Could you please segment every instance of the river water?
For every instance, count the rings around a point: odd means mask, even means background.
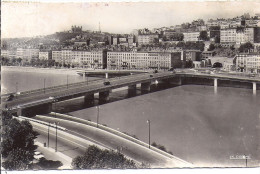
[[[99,122],[122,132],[134,135],[143,141],[148,143],[148,127],[147,120],[151,120],[151,142],[155,142],[162,145],[176,156],[194,164],[196,166],[213,167],[211,166],[219,167],[228,166],[233,167],[238,166],[245,167],[247,161],[230,159],[231,156],[242,155],[250,155],[247,165],[252,166],[259,165],[259,161],[260,157],[259,153],[260,97],[260,90],[254,95],[251,89],[220,87],[214,92],[214,87],[198,85],[185,85],[177,87],[158,87],[153,90],[155,92],[141,95],[139,88],[135,97],[127,98],[127,90],[122,90],[111,94],[110,101],[112,102],[100,106],[100,111]],[[2,91],[9,92],[21,91],[42,88],[44,78],[46,87],[63,84],[67,84],[67,77],[69,82],[77,82],[85,80],[73,71],[66,71],[34,69],[26,70],[23,68],[16,68],[2,67]],[[82,98],[65,102],[57,103],[57,111],[90,120],[96,121],[97,113],[96,107],[89,107],[85,105]]]

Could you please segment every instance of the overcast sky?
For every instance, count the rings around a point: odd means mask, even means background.
[[[205,20],[212,18],[225,18],[239,16],[247,12],[253,15],[256,13],[260,13],[260,1],[256,2],[175,2],[133,2],[129,3],[125,2],[95,3],[96,2],[88,3],[57,3],[15,2],[2,2],[2,38],[7,38],[22,37],[51,34],[60,31],[69,30],[72,25],[79,25],[83,27],[83,30],[98,30],[99,22],[100,22],[102,31],[116,33],[129,33],[134,29],[147,28],[152,29],[152,28],[175,25],[201,18]]]

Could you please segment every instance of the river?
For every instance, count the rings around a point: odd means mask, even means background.
[[[99,122],[120,131],[136,136],[141,140],[148,143],[148,127],[147,120],[151,120],[151,142],[155,142],[162,145],[176,156],[192,163],[196,166],[211,167],[238,166],[245,167],[247,161],[230,159],[231,156],[242,155],[251,155],[246,165],[251,166],[259,165],[259,161],[260,157],[259,153],[260,91],[254,96],[251,89],[220,87],[214,92],[214,87],[198,85],[186,85],[169,88],[160,87],[153,90],[154,92],[142,95],[139,89],[136,97],[126,98],[127,94],[127,90],[122,90],[111,94],[111,102],[100,106],[100,111]],[[17,87],[19,92],[20,91],[42,88],[44,79],[46,87],[63,84],[67,84],[67,76],[69,82],[78,82],[84,79],[73,71],[34,69],[27,70],[7,67],[2,67],[2,91],[15,92]],[[97,110],[95,107],[88,107],[84,105],[83,98],[59,103],[57,108],[58,112],[67,113],[74,116],[94,121],[96,120]]]

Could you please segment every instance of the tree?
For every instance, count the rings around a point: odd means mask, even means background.
[[[209,51],[211,51],[215,49],[215,45],[214,44],[210,44],[208,50]]]
[[[115,169],[135,168],[137,168],[136,167],[135,163],[131,160],[126,159],[121,153],[116,152],[112,150],[113,151],[99,149],[99,148],[93,145],[94,146],[89,146],[84,155],[83,156],[79,156],[73,159],[72,164],[73,168],[76,169],[110,169],[108,168]]]
[[[202,40],[206,41],[210,40],[209,39],[207,31],[201,31],[200,34],[199,38]]]
[[[253,43],[248,42],[244,44],[242,44],[239,48],[239,52],[249,52],[251,48],[252,49],[255,47],[251,44]]]
[[[21,122],[16,119],[12,118],[11,120],[9,113],[8,115],[8,112],[3,112],[4,116],[3,114],[4,120],[2,135],[2,147],[1,152],[2,156],[5,160],[5,162],[3,162],[3,166],[4,166],[9,170],[13,170],[26,169],[31,162],[34,158],[34,151],[35,151],[37,147],[38,146],[34,145],[34,141],[36,138],[38,134],[37,132],[33,130],[32,125],[27,121],[21,121]]]

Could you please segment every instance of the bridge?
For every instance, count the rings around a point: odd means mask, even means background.
[[[86,81],[40,89],[30,91],[22,92],[19,94],[15,94],[14,98],[10,101],[4,101],[3,105],[5,109],[9,110],[18,115],[27,116],[31,117],[37,114],[44,114],[53,111],[52,104],[57,102],[71,99],[84,96],[85,102],[89,104],[94,103],[94,96],[97,92],[99,95],[99,102],[105,102],[109,100],[109,95],[113,89],[124,87],[128,87],[128,93],[133,94],[136,92],[137,84],[141,84],[141,91],[150,91],[150,86],[159,83],[173,84],[177,85],[194,84],[210,85],[216,88],[219,86],[231,86],[252,88],[254,95],[259,88],[260,79],[255,77],[251,78],[242,76],[226,74],[212,74],[192,72],[175,72],[165,71],[167,72],[153,73],[145,73],[126,76],[92,81]]]

